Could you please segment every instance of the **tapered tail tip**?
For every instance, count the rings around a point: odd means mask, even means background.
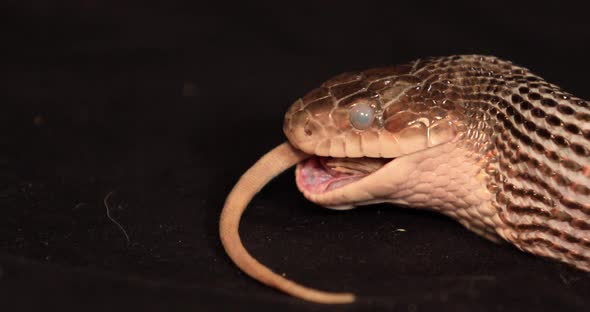
[[[334,295],[333,301],[329,302],[325,302],[325,303],[332,304],[349,304],[355,302],[356,298],[356,297],[354,294],[350,293],[342,293],[344,294],[340,294]]]
[[[350,293],[333,293],[327,292],[306,288],[305,291],[287,292],[294,296],[307,301],[323,304],[349,304],[355,302],[356,298],[354,294]]]

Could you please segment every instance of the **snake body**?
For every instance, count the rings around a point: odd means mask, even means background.
[[[285,116],[284,131],[289,141],[283,149],[299,155],[283,166],[298,163],[295,181],[307,199],[323,206],[340,209],[381,202],[387,202],[439,211],[457,220],[469,229],[493,241],[507,241],[524,251],[563,262],[590,272],[590,104],[566,92],[524,68],[496,57],[477,55],[457,55],[444,57],[420,59],[403,65],[342,74],[329,80],[291,105]],[[223,241],[239,240],[237,229],[241,213],[230,214],[226,211],[242,211],[258,188],[237,204],[228,200],[222,214],[221,231]],[[316,290],[289,291],[276,281],[269,284],[297,296],[320,302],[349,302],[351,296],[309,298],[300,294]],[[233,260],[251,276],[253,267],[245,269],[240,263],[241,254],[232,256],[228,244],[224,243]],[[270,170],[264,179],[265,183],[281,170]],[[230,238],[226,235],[230,226],[235,226],[235,234]],[[243,188],[235,187],[231,194],[243,194]],[[242,178],[247,181],[255,175],[246,173]],[[227,214],[233,216],[232,222],[225,222]]]

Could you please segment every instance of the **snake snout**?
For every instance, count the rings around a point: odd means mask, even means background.
[[[321,137],[322,128],[317,122],[312,120],[307,112],[303,110],[296,110],[298,111],[289,110],[285,116],[283,127],[283,130],[290,143],[297,148],[307,153],[312,154],[314,153],[315,142],[317,142]]]

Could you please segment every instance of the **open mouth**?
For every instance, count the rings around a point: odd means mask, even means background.
[[[340,158],[313,156],[298,164],[296,172],[296,180],[299,188],[306,193],[311,194],[318,194],[328,192],[359,180],[378,170],[395,158],[371,158],[367,157],[357,158]]]

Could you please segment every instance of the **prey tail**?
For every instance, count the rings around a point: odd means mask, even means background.
[[[352,293],[334,293],[322,291],[302,286],[277,274],[251,256],[242,244],[238,230],[241,217],[247,206],[255,194],[261,190],[266,184],[276,176],[309,156],[293,147],[287,142],[279,145],[259,159],[254,165],[243,174],[228,196],[221,213],[219,230],[222,243],[225,250],[234,263],[244,272],[256,280],[296,297],[313,302],[331,304],[338,304],[351,303],[356,299]]]

